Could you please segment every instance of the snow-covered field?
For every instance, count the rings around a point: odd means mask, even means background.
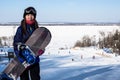
[[[70,49],[70,47],[72,47],[75,42],[75,41],[79,40],[82,36],[87,34],[91,36],[96,34],[96,38],[101,36],[98,34],[100,30],[104,31],[107,33],[115,30],[120,28],[117,26],[45,26],[51,31],[52,35],[52,40],[48,47],[46,49],[45,53],[41,56],[40,57],[41,61],[40,59],[41,76],[41,80],[120,80],[120,75],[119,77],[120,69],[120,56],[115,57],[115,55],[113,54],[106,53],[102,50],[101,50],[96,47],[90,47],[74,49]],[[4,59],[0,61],[0,73],[3,70],[8,62],[8,60]],[[66,47],[67,45],[68,49],[63,50],[59,50],[59,48],[64,47]]]
[[[42,80],[119,80],[120,78],[118,74],[120,73],[120,57],[115,57],[115,55],[113,54],[105,53],[104,51],[97,49],[93,47],[89,47],[91,48],[81,48],[77,50],[60,50],[59,52],[57,51],[46,52],[43,56],[39,57],[41,58],[40,67],[41,65],[41,74]],[[108,56],[99,55],[96,53],[105,54]]]
[[[40,56],[40,59],[41,77],[42,80],[119,80],[120,78],[119,74],[120,72],[120,56],[115,57],[115,55],[114,54],[106,53],[102,50],[92,47],[88,47],[90,48],[81,48],[77,50],[72,49],[62,50],[48,50],[43,54],[45,55]],[[9,61],[5,59],[0,61],[0,73],[4,69],[8,62]],[[104,54],[105,55],[100,55],[96,53]],[[108,56],[103,56],[106,55]]]

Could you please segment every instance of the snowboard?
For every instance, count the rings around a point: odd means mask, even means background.
[[[26,42],[25,45],[26,45],[30,48],[28,48],[31,52],[31,54],[33,57],[41,55],[39,54],[39,50],[44,50],[51,40],[51,33],[47,28],[43,27],[40,27],[36,29],[29,38]],[[5,77],[5,75],[9,77],[9,79],[8,80],[17,80],[17,79],[27,67],[31,65],[32,64],[30,64],[25,61],[22,63],[19,61],[17,57],[16,57],[12,60],[11,61],[3,71],[2,73],[6,74],[4,75]],[[3,76],[0,76],[1,79],[0,80],[6,80],[8,79],[2,79]]]

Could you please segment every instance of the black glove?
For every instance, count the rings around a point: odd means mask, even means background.
[[[26,48],[26,45],[24,44],[18,44],[17,49],[18,47],[19,52],[20,51]]]

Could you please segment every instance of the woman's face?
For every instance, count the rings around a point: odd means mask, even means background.
[[[25,17],[26,20],[30,21],[34,20],[34,15],[30,14],[27,14]]]

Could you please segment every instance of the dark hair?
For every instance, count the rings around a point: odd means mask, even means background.
[[[26,23],[24,19],[21,21],[22,33],[25,34],[26,34]],[[35,23],[33,25],[36,30],[39,26],[38,27],[38,23],[35,19]]]

